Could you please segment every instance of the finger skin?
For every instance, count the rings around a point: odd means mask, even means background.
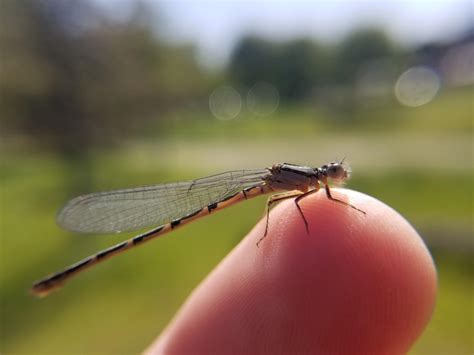
[[[410,349],[430,319],[436,299],[436,271],[431,257],[421,238],[409,223],[390,207],[371,197],[351,190],[333,189],[333,196],[347,201],[365,211],[365,215],[349,207],[328,200],[322,191],[301,200],[300,205],[309,224],[309,235],[306,231],[302,218],[292,200],[284,201],[271,212],[269,233],[257,249],[256,242],[263,235],[265,224],[264,218],[194,291],[165,331],[147,350],[148,354],[404,354]]]

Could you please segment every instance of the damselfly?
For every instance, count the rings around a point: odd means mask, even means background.
[[[281,192],[272,196],[267,200],[265,233],[257,243],[257,247],[266,236],[269,226],[269,212],[271,205],[282,200],[295,197],[295,204],[308,231],[308,224],[299,204],[300,199],[317,192],[323,184],[327,197],[331,200],[350,207],[365,214],[362,210],[332,196],[328,182],[340,184],[349,178],[349,168],[341,161],[327,164],[317,168],[287,164],[276,164],[269,168],[253,170],[243,170],[231,171],[185,182],[170,183],[138,188],[88,194],[72,199],[58,214],[57,222],[63,228],[74,232],[91,233],[116,233],[136,230],[153,226],[159,226],[149,231],[90,256],[67,268],[35,283],[32,288],[34,295],[45,296],[54,290],[59,288],[69,279],[81,272],[111,257],[155,238],[192,221],[238,202],[264,194],[275,192]]]

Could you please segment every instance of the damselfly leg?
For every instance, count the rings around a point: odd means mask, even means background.
[[[350,207],[364,214],[365,216],[366,212],[349,203],[338,199],[333,197],[331,194],[329,186],[326,183],[325,185],[325,189],[327,198],[333,201]]]
[[[291,198],[298,196],[299,196],[303,193],[300,191],[288,191],[290,192],[286,192],[277,194],[271,196],[267,199],[266,208],[266,225],[264,235],[258,240],[256,244],[258,248],[261,241],[267,236],[269,225],[269,213],[272,205],[283,200]]]

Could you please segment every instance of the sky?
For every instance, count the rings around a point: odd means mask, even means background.
[[[256,34],[272,39],[281,40],[304,36],[328,43],[341,39],[354,28],[375,26],[383,29],[401,44],[411,46],[431,41],[442,41],[454,37],[474,24],[474,2],[464,0],[441,0],[369,1],[341,0],[325,1],[281,0],[277,1],[261,0],[146,0],[160,16],[160,32],[166,39],[183,43],[191,43],[197,46],[199,59],[208,65],[220,65],[225,63],[239,38],[246,34]],[[112,11],[118,11],[117,3],[125,4],[130,1],[95,0]]]

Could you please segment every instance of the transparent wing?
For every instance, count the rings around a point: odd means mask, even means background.
[[[148,227],[162,225],[183,217],[197,211],[210,204],[218,202],[244,189],[263,184],[262,177],[269,173],[267,169],[243,170],[227,172],[191,181],[163,184],[138,188],[88,194],[74,198],[63,207],[58,214],[57,222],[62,228],[73,231],[88,233],[106,233],[131,231]]]

